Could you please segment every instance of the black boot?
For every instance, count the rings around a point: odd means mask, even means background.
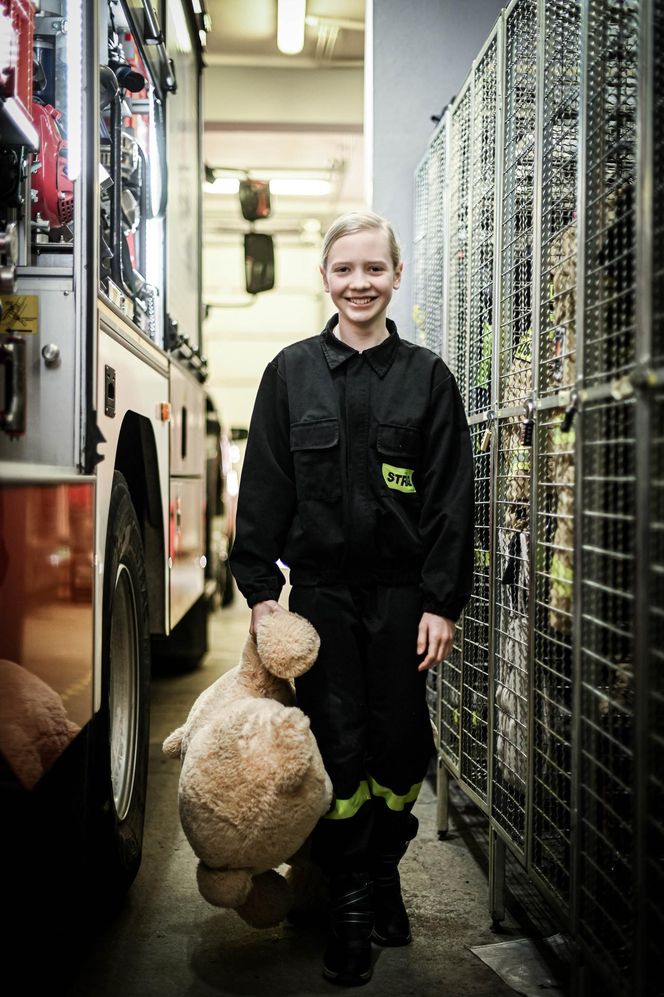
[[[408,916],[401,893],[398,866],[410,843],[406,840],[397,850],[381,853],[375,857],[372,869],[373,873],[372,885],[374,918],[374,926],[372,934],[372,941],[379,945],[393,947],[404,946],[410,943],[412,938]]]
[[[372,968],[371,936],[373,921],[371,898],[371,888],[368,876],[361,873],[345,873],[333,875],[330,885],[330,935],[325,952],[323,974],[330,981],[343,986],[361,986],[371,979]]]

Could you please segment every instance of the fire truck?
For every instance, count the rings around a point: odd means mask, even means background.
[[[30,850],[43,862],[94,878],[96,891],[121,894],[133,880],[140,864],[147,777],[151,655],[197,658],[204,651],[210,578],[206,576],[206,364],[201,352],[201,86],[207,13],[199,0],[0,0],[0,780],[3,865]]]

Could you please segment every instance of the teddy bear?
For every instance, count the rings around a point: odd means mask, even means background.
[[[303,616],[280,609],[260,620],[255,639],[248,636],[238,665],[220,677],[196,699],[184,724],[167,737],[162,746],[165,755],[182,759],[178,792],[180,820],[185,834],[198,859],[197,880],[200,893],[212,905],[235,909],[245,922],[256,928],[272,927],[284,920],[294,900],[288,879],[277,868],[297,862],[298,853],[304,856],[310,832],[332,804],[332,787],[307,717],[296,705],[293,679],[307,671],[316,659],[320,642],[317,632]]]
[[[28,790],[32,789],[78,733],[81,728],[69,719],[61,698],[45,681],[16,662],[0,658],[0,754],[6,761],[19,783]]]

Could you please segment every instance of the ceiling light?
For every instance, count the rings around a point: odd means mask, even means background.
[[[304,43],[306,0],[278,0],[277,41],[277,48],[284,54],[296,54],[302,51]]]
[[[206,182],[204,186],[206,192],[216,194],[237,195],[239,191],[239,186],[240,182],[238,178],[226,178],[216,177],[213,182]]]
[[[293,178],[277,178],[270,181],[270,189],[273,194],[291,196],[324,196],[330,193],[330,181],[322,179],[302,178],[291,177]]]

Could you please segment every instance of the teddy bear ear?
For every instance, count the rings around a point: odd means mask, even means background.
[[[289,679],[301,675],[311,668],[317,657],[321,639],[313,626],[303,616],[287,611],[273,613],[263,618],[257,627],[256,642],[258,652],[265,668],[277,677]]]
[[[272,756],[275,764],[274,781],[277,791],[292,792],[300,785],[311,765],[313,753],[314,742],[308,719],[298,707],[289,707],[282,710],[273,720],[274,748]]]

